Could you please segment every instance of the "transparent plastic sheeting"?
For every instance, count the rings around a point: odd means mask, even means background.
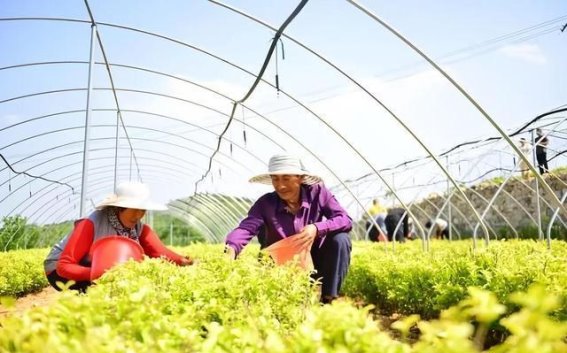
[[[247,183],[249,178],[266,170],[269,157],[284,151],[299,155],[309,169],[320,175],[354,220],[353,238],[367,239],[368,209],[375,198],[387,207],[401,206],[409,210],[417,237],[428,240],[432,232],[423,226],[428,219],[449,219],[451,238],[473,237],[486,240],[505,237],[522,237],[525,230],[538,229],[538,238],[565,230],[565,176],[561,172],[566,156],[565,92],[560,77],[565,77],[565,34],[559,29],[567,20],[565,4],[516,4],[510,0],[478,9],[448,9],[440,2],[423,7],[417,0],[406,3],[338,1],[284,1],[268,4],[253,2],[174,2],[141,6],[138,2],[16,2],[4,5],[0,11],[0,151],[0,217],[23,215],[29,223],[44,225],[77,219],[83,206],[88,214],[119,180],[139,180],[149,184],[157,200],[170,204],[170,213],[199,229],[210,242],[219,242],[244,217],[250,204],[271,187]],[[519,138],[533,141],[535,128],[540,128],[550,141],[547,152],[551,174],[538,176],[533,149],[523,157],[529,163],[531,177],[520,178]]]

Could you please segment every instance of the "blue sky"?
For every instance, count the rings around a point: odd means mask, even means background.
[[[426,153],[378,104],[349,80],[303,48],[284,38],[285,61],[279,48],[278,70],[281,89],[311,110],[316,116],[267,84],[261,84],[245,104],[272,122],[268,123],[247,109],[238,109],[236,116],[261,132],[256,132],[235,121],[225,136],[235,145],[231,156],[226,140],[213,164],[214,178],[208,176],[199,191],[222,192],[252,196],[268,191],[264,187],[246,184],[249,177],[264,170],[264,161],[283,148],[303,156],[310,168],[322,174],[329,185],[370,172],[361,155],[376,169],[385,168]],[[567,23],[567,1],[485,1],[369,1],[360,3],[396,29],[441,65],[504,129],[510,131],[542,113],[566,104],[567,34],[559,29]],[[444,79],[398,39],[346,1],[310,1],[285,32],[349,74],[402,119],[428,147],[438,153],[463,141],[497,135],[492,126]],[[125,123],[134,126],[128,134],[139,139],[132,142],[143,166],[142,177],[157,190],[162,201],[192,194],[196,180],[205,172],[216,143],[215,135],[203,131],[221,132],[231,111],[231,102],[180,80],[116,66],[112,70]],[[85,109],[87,64],[58,64],[0,70],[0,102],[0,120],[0,153],[13,162],[30,156],[13,167],[77,186],[84,112],[68,113],[7,129],[12,124],[43,115]],[[171,1],[160,3],[132,1],[88,1],[97,22],[131,27],[166,36],[208,51],[241,68],[258,73],[274,32],[208,1]],[[109,62],[154,70],[205,85],[235,99],[242,98],[254,79],[233,66],[182,45],[119,28],[98,25]],[[90,24],[59,21],[4,21],[0,21],[0,67],[47,61],[88,61]],[[101,139],[92,143],[92,168],[100,168],[100,174],[91,172],[93,183],[88,196],[95,202],[111,189],[113,164],[112,143],[116,113],[99,110],[116,108],[108,90],[95,90],[92,100],[94,111],[92,136]],[[48,184],[11,175],[1,164],[0,181],[4,185],[0,215],[33,210],[36,204],[61,201],[65,192],[54,188],[55,197],[34,200],[30,196]],[[89,20],[84,1],[1,1],[0,18],[41,17]],[[298,1],[229,1],[225,2],[278,28],[297,5]],[[478,155],[471,151],[471,158],[483,158],[483,162],[461,178],[471,178],[497,163],[509,165],[513,157],[508,146],[494,146],[505,154]],[[128,143],[121,141],[119,180],[130,177]],[[76,216],[77,195],[71,196],[64,212],[37,219],[58,219]],[[109,81],[105,68],[98,64],[94,72],[94,88],[108,89]],[[9,100],[19,96],[60,89],[82,90]],[[433,165],[416,176],[427,180],[440,173]],[[264,78],[274,83],[276,66],[272,59]],[[140,110],[178,118],[184,123],[132,111]],[[6,190],[6,184],[25,185],[17,193]],[[149,91],[185,99],[177,100],[138,91]],[[317,117],[324,119],[342,138],[321,123]],[[218,112],[193,105],[189,100],[211,107]],[[249,135],[245,144],[242,138],[244,128]],[[357,149],[357,153],[345,144],[344,139]],[[64,143],[74,141],[73,146],[61,147]],[[99,48],[94,58],[102,60]],[[558,158],[554,166],[565,164]]]

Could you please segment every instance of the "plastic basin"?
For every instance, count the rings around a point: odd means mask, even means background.
[[[108,236],[95,241],[93,245],[91,271],[90,277],[91,281],[96,279],[103,275],[103,273],[112,267],[118,264],[123,263],[131,259],[138,261],[142,261],[144,253],[143,249],[139,243],[126,237],[120,236]]]

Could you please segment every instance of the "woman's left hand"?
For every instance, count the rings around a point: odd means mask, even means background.
[[[303,228],[300,232],[296,234],[298,241],[299,241],[306,245],[311,245],[316,237],[318,232],[317,227],[313,224],[309,224]]]
[[[189,266],[194,264],[194,260],[189,257],[190,256],[184,256],[181,261],[180,266]]]

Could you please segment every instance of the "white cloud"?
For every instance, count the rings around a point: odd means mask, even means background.
[[[508,56],[513,58],[517,58],[531,63],[539,64],[543,64],[547,63],[547,60],[539,46],[532,44],[518,44],[516,45],[509,45],[504,47],[500,49],[501,52]]]

